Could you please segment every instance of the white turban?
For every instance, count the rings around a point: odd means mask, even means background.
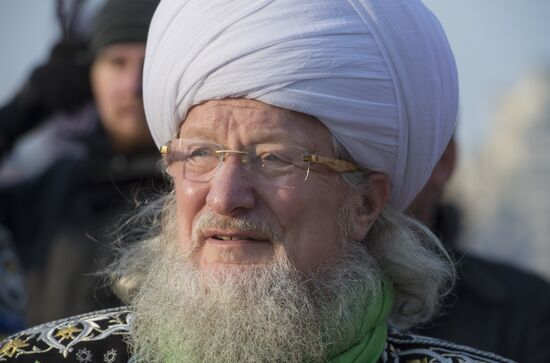
[[[399,210],[404,210],[424,185],[453,133],[458,109],[458,86],[455,62],[444,32],[435,16],[418,0],[162,0],[154,16],[150,27],[144,69],[144,106],[153,138],[159,146],[172,138],[191,107],[209,100],[230,97],[245,97],[317,117],[360,165],[386,173],[391,183],[390,205]]]

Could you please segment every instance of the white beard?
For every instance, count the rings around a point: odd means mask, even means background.
[[[327,361],[331,355],[343,351],[357,337],[358,324],[366,312],[369,297],[380,290],[382,273],[364,246],[356,242],[346,243],[341,256],[333,263],[308,276],[297,271],[288,260],[281,245],[275,246],[276,256],[272,264],[240,270],[228,270],[221,275],[211,276],[200,271],[192,262],[192,253],[182,254],[173,242],[165,241],[163,245],[172,247],[162,249],[148,270],[132,302],[136,317],[131,332],[131,343],[135,355],[145,362],[310,362]]]

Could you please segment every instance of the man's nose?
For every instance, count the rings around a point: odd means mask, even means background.
[[[135,62],[137,63],[130,63],[126,68],[124,78],[124,86],[126,90],[130,93],[134,95],[141,96],[142,94],[142,80],[143,64]]]
[[[229,154],[224,162],[219,167],[215,175],[210,182],[210,189],[207,196],[206,202],[208,206],[221,215],[234,215],[245,210],[252,209],[256,201],[256,191],[251,181],[246,175],[247,171],[243,168],[240,155],[233,155]]]

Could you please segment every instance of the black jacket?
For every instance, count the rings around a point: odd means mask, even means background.
[[[458,280],[452,292],[444,301],[441,315],[417,331],[419,333],[490,351],[520,362],[539,363],[550,363],[550,345],[547,341],[550,337],[550,284],[536,275],[522,271],[514,267],[478,257],[456,250],[452,244],[458,230],[456,210],[448,208],[440,211],[436,230],[441,236],[458,262]]]
[[[119,302],[109,290],[101,286],[101,280],[96,274],[112,252],[111,244],[121,220],[141,203],[151,198],[151,193],[164,191],[167,185],[160,168],[160,155],[152,142],[150,149],[130,155],[123,155],[114,151],[104,129],[94,112],[93,127],[75,128],[74,133],[62,128],[43,144],[45,153],[51,145],[66,143],[71,145],[42,173],[30,179],[0,187],[0,222],[13,233],[15,245],[27,277],[28,295],[27,319],[31,325],[106,307],[119,306]],[[75,122],[88,121],[74,119]]]

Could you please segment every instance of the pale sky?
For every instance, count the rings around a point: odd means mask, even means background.
[[[464,156],[472,155],[488,134],[488,120],[497,98],[515,84],[521,75],[532,67],[550,65],[550,42],[548,38],[550,31],[550,0],[424,0],[425,4],[439,17],[446,31],[457,60],[461,90],[461,121],[458,132]],[[55,0],[0,0],[0,48],[2,52],[0,59],[0,104],[5,103],[20,86],[34,67],[46,58],[50,47],[58,35],[55,20]],[[99,0],[87,0],[95,3]]]
[[[424,0],[425,4],[438,16],[446,31],[455,55],[459,72],[461,105],[461,117],[458,133],[464,156],[472,155],[476,149],[485,139],[490,131],[489,121],[493,109],[499,98],[518,82],[520,77],[534,67],[550,67],[550,42],[548,38],[550,31],[550,0]]]

